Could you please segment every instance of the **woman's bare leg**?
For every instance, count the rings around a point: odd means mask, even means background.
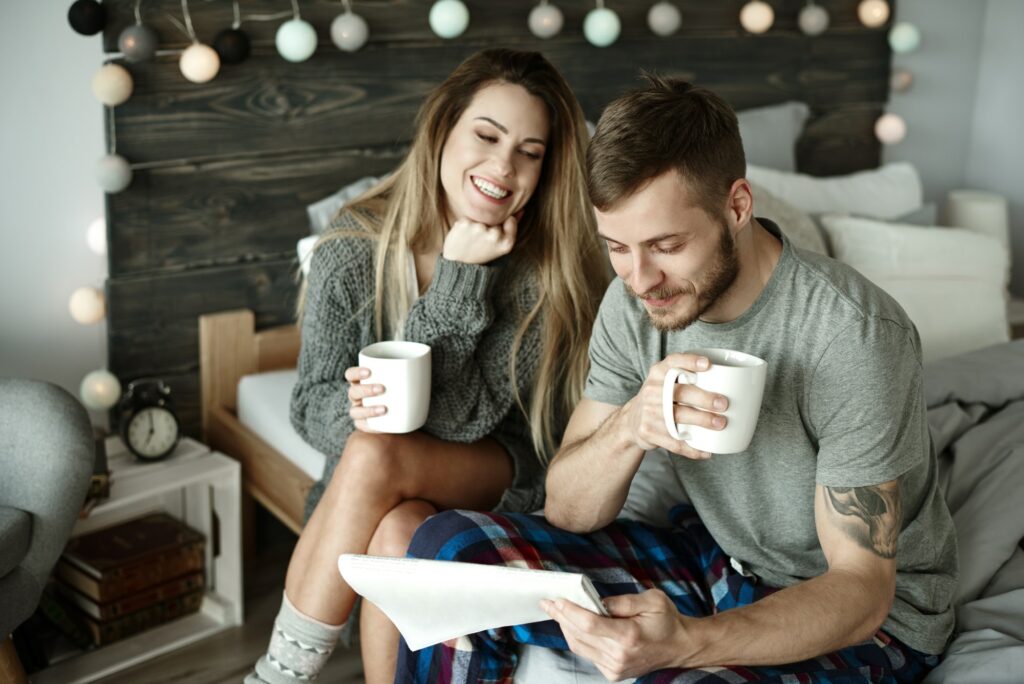
[[[337,569],[337,557],[343,553],[365,553],[376,529],[386,514],[404,501],[421,499],[439,508],[491,509],[511,482],[513,471],[510,457],[500,445],[488,438],[472,444],[449,443],[421,432],[402,435],[364,433],[357,431],[350,436],[330,483],[301,535],[290,562],[286,578],[285,595],[301,613],[328,624],[339,624],[347,620],[356,596],[342,579]]]
[[[385,614],[369,601],[364,601],[360,613],[360,640],[365,683],[370,684],[390,684],[394,679],[400,634]],[[404,502],[392,510],[382,519],[367,549],[370,555],[404,557],[416,528],[427,518],[437,512],[436,508],[421,499]]]

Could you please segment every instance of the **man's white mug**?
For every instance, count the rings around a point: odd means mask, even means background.
[[[762,359],[742,352],[726,349],[709,348],[692,350],[688,352],[708,357],[712,367],[706,371],[692,372],[677,368],[670,369],[665,378],[663,386],[663,413],[666,427],[670,435],[675,439],[687,442],[693,448],[715,454],[739,453],[745,450],[751,442],[760,412],[766,375],[767,363]],[[694,385],[704,390],[725,396],[729,402],[727,410],[723,414],[727,420],[726,428],[719,430],[674,422],[674,388],[677,383]]]
[[[384,385],[384,394],[363,398],[363,406],[384,405],[387,409],[385,415],[369,417],[366,424],[371,430],[389,433],[407,433],[419,429],[426,422],[430,401],[431,369],[431,350],[429,346],[421,343],[402,341],[387,341],[368,345],[359,352],[359,366],[370,370],[370,377],[363,382]]]

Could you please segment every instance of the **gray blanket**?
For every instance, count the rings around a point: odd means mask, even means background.
[[[1024,339],[937,362],[926,367],[926,390],[929,423],[939,462],[940,481],[956,525],[961,575],[955,602],[957,609],[957,631],[941,665],[924,680],[929,683],[987,683],[1024,681],[1024,505],[1024,372]]]

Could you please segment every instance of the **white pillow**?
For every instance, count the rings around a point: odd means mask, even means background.
[[[308,276],[313,248],[321,236],[314,234],[300,239],[297,244],[297,254],[301,271],[304,277]]]
[[[923,205],[923,190],[920,178],[914,166],[907,162],[894,162],[878,168],[842,176],[818,177],[781,171],[748,164],[747,178],[781,199],[808,213],[851,213],[874,218],[891,220],[918,209]]]
[[[788,171],[796,170],[795,149],[797,140],[801,134],[809,112],[808,106],[801,102],[792,101],[780,104],[743,110],[737,113],[740,133],[747,163]]]
[[[787,237],[794,246],[816,252],[820,254],[828,255],[827,247],[823,236],[818,226],[808,214],[801,211],[792,205],[779,199],[755,183],[750,183],[754,200],[754,216],[773,220]]]
[[[371,176],[367,176],[345,186],[333,194],[307,206],[307,214],[309,218],[311,232],[317,234],[325,232],[330,223],[345,204],[362,194],[378,183],[381,178]]]
[[[895,224],[858,217],[825,215],[821,220],[830,240],[835,258],[854,267],[899,302],[916,326],[921,337],[923,355],[926,362],[1009,341],[1005,291],[1002,277],[1008,258],[1007,251],[995,239],[962,229]]]

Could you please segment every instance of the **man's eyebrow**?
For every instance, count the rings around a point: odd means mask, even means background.
[[[475,117],[475,120],[481,120],[489,122],[502,132],[506,134],[509,132],[507,128],[490,117],[484,116]],[[525,138],[523,142],[529,142],[546,145],[545,141],[539,138],[530,137],[532,138]]]
[[[680,237],[685,234],[681,232],[672,232],[659,235],[644,241],[641,244],[647,245],[654,244],[661,241],[672,238]],[[598,236],[603,239],[618,244],[625,244],[607,236],[602,233],[598,232]]]

